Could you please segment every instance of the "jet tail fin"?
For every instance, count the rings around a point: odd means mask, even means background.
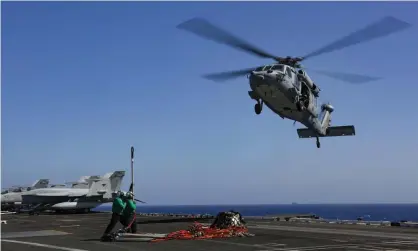
[[[86,182],[86,180],[87,180],[91,177],[95,177],[93,176],[81,176],[79,180],[76,182]]]
[[[93,175],[95,176],[91,176],[87,179],[84,181],[88,183],[88,188],[90,188],[93,184],[94,182],[99,181],[103,178],[102,177],[97,175]]]
[[[103,177],[108,179],[110,183],[110,190],[113,192],[119,191],[121,189],[121,185],[124,177],[125,175],[125,171],[114,171],[116,172],[106,174],[106,175]]]
[[[71,188],[89,188],[90,183],[89,182],[90,177],[95,178],[96,176],[81,176],[79,180],[78,181],[66,182],[66,184],[71,185]],[[96,177],[100,178],[100,176],[98,176]]]
[[[67,182],[65,183],[71,186],[71,188],[87,188],[89,187],[89,183],[87,182],[83,182],[77,181],[75,182]]]
[[[87,196],[102,196],[104,200],[105,199],[109,199],[113,198],[113,194],[119,190],[120,190],[121,185],[123,178],[125,175],[125,171],[114,171],[116,172],[106,174],[102,177],[98,176],[92,176],[88,179],[89,185],[89,190],[87,194]]]
[[[33,183],[32,188],[38,189],[41,188],[47,188],[49,184],[49,179],[40,179],[38,180],[37,180]]]
[[[328,127],[327,130],[327,134],[323,136],[319,135],[318,135],[312,130],[308,128],[305,128],[297,129],[297,131],[299,138],[303,138],[324,137],[329,137],[350,136],[355,136],[355,128],[352,124],[348,126],[338,126]]]

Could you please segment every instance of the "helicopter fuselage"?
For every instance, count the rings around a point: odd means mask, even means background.
[[[259,57],[272,59],[278,63],[255,68],[254,67],[237,70],[212,74],[206,74],[204,78],[215,80],[226,80],[249,74],[250,89],[249,96],[256,101],[255,110],[256,114],[260,114],[264,104],[281,117],[300,122],[308,128],[297,129],[299,138],[310,138],[315,137],[317,141],[317,147],[320,148],[319,137],[355,136],[355,129],[353,125],[337,126],[330,127],[331,115],[333,108],[330,104],[324,104],[319,107],[317,100],[320,91],[302,68],[300,63],[310,58],[368,41],[410,28],[411,24],[393,17],[387,16],[379,21],[369,25],[346,36],[301,57],[281,57],[267,52],[201,18],[194,18],[181,23],[177,27],[204,38],[228,45]],[[323,75],[353,83],[362,83],[379,79],[379,78],[364,76],[356,74],[335,73],[322,71]]]
[[[331,106],[328,106],[332,109],[322,109],[323,113],[318,111],[317,98],[319,93],[318,89],[308,77],[310,83],[308,84],[299,77],[302,73],[307,76],[305,72],[296,72],[295,69],[286,65],[277,64],[258,68],[248,76],[251,90],[249,94],[252,99],[257,100],[256,108],[256,113],[259,114],[264,104],[281,117],[296,121],[315,131],[318,136],[324,136],[326,133],[326,129],[329,125],[330,115],[333,110]],[[316,90],[311,90],[313,85]],[[329,114],[325,117],[327,110]]]

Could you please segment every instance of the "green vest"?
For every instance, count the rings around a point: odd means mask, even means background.
[[[112,207],[112,212],[117,214],[121,215],[124,210],[124,209],[126,205],[126,204],[120,197],[116,197],[113,202]]]
[[[124,210],[123,211],[123,217],[129,217],[135,213],[136,209],[136,204],[134,200],[130,199],[126,202],[126,206]]]

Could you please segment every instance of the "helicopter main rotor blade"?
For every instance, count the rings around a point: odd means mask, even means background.
[[[374,77],[363,75],[349,73],[335,72],[326,71],[318,70],[314,70],[310,69],[310,71],[318,73],[335,79],[350,83],[356,84],[360,84],[368,82],[375,81],[381,79],[380,77]]]
[[[256,67],[252,68],[250,68],[232,71],[223,72],[210,74],[207,74],[203,76],[204,78],[215,81],[223,81],[239,77],[243,76],[250,73],[256,69]]]
[[[409,28],[412,25],[410,24],[390,16],[384,18],[377,22],[371,24],[362,29],[352,33],[324,47],[302,57],[304,59],[311,58],[316,56],[345,48],[353,45],[365,42],[370,41],[377,38],[386,36],[393,33]]]
[[[276,60],[280,59],[280,57],[275,56],[260,49],[241,39],[218,27],[212,24],[206,20],[201,18],[194,18],[189,20],[178,25],[177,28],[185,30],[195,34],[199,36],[219,43],[225,44],[260,57],[264,58],[268,58]]]

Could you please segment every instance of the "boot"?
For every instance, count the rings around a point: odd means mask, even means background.
[[[109,234],[105,234],[99,239],[103,242],[108,242],[112,240],[111,235]]]

